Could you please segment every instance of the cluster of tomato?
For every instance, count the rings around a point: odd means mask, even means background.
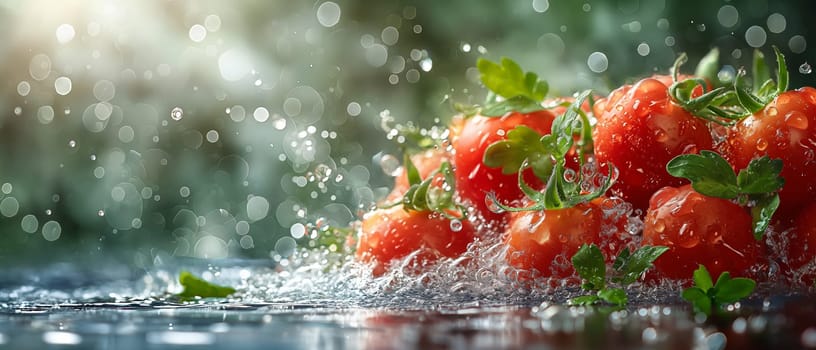
[[[569,105],[576,98],[544,99],[548,87],[532,73],[524,74],[516,64],[504,58],[500,64],[482,60],[478,64],[485,86],[492,90],[492,102],[454,118],[446,143],[410,157],[386,202],[395,204],[371,211],[363,218],[356,251],[357,259],[374,265],[374,274],[386,273],[393,262],[410,258],[417,267],[441,257],[458,257],[475,240],[493,237],[507,245],[506,262],[533,277],[567,277],[576,274],[568,261],[584,243],[598,245],[609,259],[624,246],[658,245],[670,248],[655,261],[649,276],[688,281],[699,265],[705,265],[714,277],[727,270],[733,275],[757,277],[757,267],[779,264],[786,271],[796,271],[813,262],[816,252],[816,143],[816,88],[788,89],[784,58],[777,51],[778,81],[770,80],[761,55],[755,61],[753,90],[737,78],[726,86],[713,89],[715,77],[677,75],[678,63],[673,75],[653,76],[618,88],[605,97],[594,95]],[[523,132],[544,140],[558,129],[570,112],[592,128],[569,135],[570,151],[561,158],[533,151],[541,146],[512,140]],[[610,189],[566,205],[545,203],[541,199],[565,192],[560,189],[584,173],[584,182],[609,180]],[[427,193],[451,190],[454,206],[441,205],[442,201],[427,199]],[[690,168],[679,172],[696,176],[680,176],[669,172],[673,162]],[[796,277],[806,283],[813,283],[813,273]],[[782,167],[766,177],[762,173],[781,163]],[[594,188],[582,188],[579,195],[585,195]],[[496,157],[515,160],[496,163]],[[558,185],[559,190],[545,190]]]

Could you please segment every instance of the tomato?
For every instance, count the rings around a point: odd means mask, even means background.
[[[386,272],[391,262],[417,252],[414,263],[420,265],[431,262],[441,257],[455,257],[465,252],[469,243],[473,241],[475,230],[469,221],[465,220],[453,223],[448,219],[439,214],[428,211],[405,211],[401,205],[384,209],[377,209],[365,215],[362,221],[361,231],[355,256],[361,261],[374,264],[373,273],[378,276]]]
[[[785,261],[789,269],[795,272],[795,276],[799,282],[803,282],[807,286],[812,286],[816,279],[816,244],[816,203],[812,203],[803,209],[794,220],[793,229],[785,234],[786,235],[782,238],[786,240],[784,246]]]
[[[458,136],[452,141],[455,150],[454,169],[457,190],[461,198],[473,204],[479,212],[489,221],[494,222],[502,219],[504,215],[490,211],[485,201],[487,193],[492,192],[500,202],[507,204],[522,198],[523,194],[518,186],[518,174],[503,174],[501,168],[492,168],[485,165],[483,159],[486,148],[495,142],[506,139],[505,135],[519,125],[524,125],[531,128],[541,134],[549,134],[555,116],[546,109],[526,114],[513,113],[500,117],[493,117],[475,116],[466,120]],[[535,177],[531,170],[525,173],[525,180],[534,187],[542,187],[543,183]]]
[[[423,179],[427,178],[430,174],[439,169],[440,165],[444,162],[450,160],[450,154],[440,149],[434,148],[411,156],[411,161],[417,169],[420,176]],[[386,199],[386,201],[391,202],[401,199],[410,186],[404,165],[395,178],[395,184],[393,189]],[[441,175],[438,175],[439,183],[443,180]]]
[[[656,275],[678,280],[690,280],[695,269],[702,263],[714,278],[727,271],[736,276],[748,274],[751,267],[760,263],[764,256],[764,246],[754,238],[752,228],[752,219],[747,210],[728,200],[706,196],[694,191],[690,184],[679,187],[665,187],[654,194],[644,220],[643,237],[642,244],[654,246],[661,245],[670,249],[654,262]]]
[[[599,246],[610,262],[626,242],[625,228],[628,221],[627,216],[615,213],[613,209],[605,212],[604,208],[615,200],[599,198],[589,202],[582,203],[574,207],[564,209],[527,212],[516,212],[511,214],[505,239],[508,246],[507,259],[509,264],[524,271],[523,278],[536,270],[543,277],[565,278],[574,275],[571,259],[583,244],[593,243]]]
[[[816,174],[816,89],[808,87],[797,90],[788,91],[779,95],[762,110],[744,119],[727,134],[727,140],[721,146],[724,157],[737,169],[743,169],[752,159],[765,155],[775,159],[782,159],[784,164],[781,175],[785,180],[785,185],[780,192],[780,206],[779,213],[784,217],[794,217],[796,212],[816,196],[816,182],[812,180]]]
[[[678,155],[713,149],[712,138],[707,122],[695,117],[672,101],[666,84],[657,79],[646,78],[631,86],[624,86],[612,92],[608,98],[601,101],[594,107],[598,121],[593,133],[595,158],[603,167],[609,161],[619,170],[619,177],[611,190],[633,204],[635,208],[645,209],[652,194],[663,186],[679,186],[688,182],[683,179],[672,177],[665,169],[667,162]]]

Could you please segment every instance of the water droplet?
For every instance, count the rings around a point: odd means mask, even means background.
[[[802,74],[809,74],[812,72],[812,68],[809,64],[808,62],[804,62],[803,64],[799,66],[799,72]]]
[[[68,144],[70,146],[68,147],[75,148],[77,146],[77,142],[74,140],[70,140]]]
[[[748,28],[745,33],[745,39],[748,44],[752,47],[757,48],[762,47],[766,42],[767,38],[767,34],[763,28],[755,25]]]
[[[599,73],[605,72],[608,67],[608,58],[604,53],[600,52],[594,52],[589,55],[587,60],[587,64],[589,68],[592,72]]]
[[[384,173],[391,176],[395,176],[399,175],[402,168],[399,161],[395,156],[388,154],[383,155],[379,163],[380,166]]]
[[[65,44],[69,42],[74,38],[76,33],[74,27],[69,24],[61,24],[56,30],[56,38],[60,44]]]
[[[184,112],[182,108],[178,107],[176,107],[172,109],[170,115],[172,119],[177,121],[182,119],[183,117]]]
[[[461,220],[455,219],[451,219],[449,224],[450,228],[453,232],[457,232],[461,231],[463,227],[463,222],[462,224]]]
[[[494,198],[494,194],[490,194],[485,197],[485,202],[486,206],[491,212],[499,214],[504,212],[504,209],[500,207]]]
[[[785,123],[789,126],[801,130],[806,130],[809,126],[809,122],[807,117],[803,113],[796,111],[790,111],[785,117]]]
[[[767,141],[761,138],[756,141],[756,149],[759,151],[764,151],[766,148],[767,150],[768,143]]]
[[[654,223],[654,231],[658,233],[660,233],[664,232],[665,228],[665,224],[663,220],[656,220]]]
[[[340,19],[341,15],[341,9],[339,5],[333,2],[329,1],[321,4],[318,8],[316,14],[317,19],[320,24],[325,27],[332,27],[338,23]]]
[[[103,209],[99,209],[97,213],[97,214],[99,217],[103,217],[105,215],[105,211]]]

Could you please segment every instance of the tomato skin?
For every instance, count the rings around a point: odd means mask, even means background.
[[[816,89],[809,87],[785,92],[778,96],[762,110],[746,118],[736,125],[727,135],[727,139],[721,146],[721,151],[726,159],[737,169],[744,169],[751,160],[765,155],[775,159],[782,159],[784,163],[781,174],[786,183],[780,193],[780,207],[777,214],[783,217],[794,217],[796,212],[813,199],[816,194],[816,181],[812,181],[816,173]]]
[[[606,217],[602,209],[603,197],[589,202],[582,203],[574,207],[565,209],[527,212],[516,212],[511,214],[504,242],[508,245],[507,260],[510,265],[527,272],[537,271],[543,277],[565,278],[574,275],[571,259],[582,245],[593,243],[599,246],[607,259],[611,261],[626,243],[623,234],[627,220],[626,216]]]
[[[624,86],[612,92],[608,98],[599,102],[595,107],[598,122],[593,133],[596,159],[603,167],[608,162],[614,164],[620,173],[612,191],[632,203],[636,209],[645,209],[652,194],[659,189],[666,186],[679,186],[688,182],[683,179],[671,176],[665,169],[666,163],[678,155],[713,149],[713,142],[707,122],[695,117],[673,102],[669,94],[667,85],[657,79],[646,78],[631,86]]]
[[[733,276],[747,276],[751,267],[761,262],[764,256],[764,245],[754,239],[752,231],[752,220],[747,210],[728,200],[705,196],[693,190],[689,184],[678,188],[672,187],[665,187],[654,194],[644,220],[643,237],[642,244],[653,246],[662,245],[670,248],[654,262],[656,276],[679,280],[691,280],[694,271],[700,264],[704,265],[715,279],[723,272],[728,271]]]
[[[808,271],[797,271],[801,274],[799,282],[806,286],[812,286],[816,280],[816,268],[812,267],[816,258],[816,202],[814,202],[804,208],[796,217],[794,221],[793,229],[786,234],[785,238],[787,242],[784,253],[786,257],[787,267],[791,270],[802,270],[806,265],[810,264]]]
[[[402,258],[419,250],[416,263],[422,264],[434,261],[440,257],[455,257],[465,252],[469,243],[473,242],[475,230],[470,222],[466,220],[461,220],[461,228],[457,232],[451,228],[451,220],[429,211],[405,211],[401,205],[389,208],[377,209],[365,215],[362,221],[361,234],[359,238],[356,253],[357,259],[363,262],[372,263],[374,267],[373,272],[375,276],[383,275],[387,271],[389,263],[393,260]]]
[[[524,196],[518,186],[518,174],[503,174],[501,168],[493,168],[486,166],[483,162],[484,153],[488,146],[498,141],[506,139],[506,134],[517,126],[522,125],[529,127],[542,135],[550,133],[554,115],[546,109],[526,114],[513,113],[500,117],[493,117],[475,116],[467,119],[458,136],[454,139],[453,144],[455,150],[454,163],[455,167],[454,171],[456,182],[457,191],[462,199],[469,201],[490,222],[495,222],[503,219],[504,213],[495,213],[489,210],[485,201],[487,193],[494,193],[499,201],[506,204],[520,199]],[[534,187],[540,188],[544,184],[528,170],[524,175],[527,182]]]

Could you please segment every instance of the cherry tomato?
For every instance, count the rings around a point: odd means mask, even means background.
[[[785,185],[780,192],[780,208],[778,212],[783,217],[794,217],[799,210],[816,196],[816,181],[813,180],[816,175],[816,89],[809,87],[785,92],[777,97],[762,110],[743,120],[727,134],[727,140],[721,146],[724,157],[737,169],[745,168],[751,160],[766,155],[775,159],[782,159],[784,164],[781,175],[785,180]]]
[[[619,170],[619,176],[612,190],[639,209],[645,209],[652,194],[657,190],[665,186],[680,186],[688,181],[671,176],[665,169],[667,162],[678,155],[712,149],[712,139],[709,128],[706,122],[695,117],[673,102],[666,84],[657,79],[646,78],[631,86],[626,85],[612,92],[609,97],[595,105],[595,110],[598,121],[593,133],[595,157],[603,167],[609,161]]]
[[[458,136],[452,141],[455,150],[454,169],[457,191],[462,199],[471,202],[482,215],[489,221],[500,221],[504,215],[490,211],[485,201],[487,193],[492,192],[500,202],[507,204],[522,198],[523,194],[519,188],[517,174],[503,174],[501,168],[492,168],[485,165],[483,159],[486,148],[495,142],[505,139],[507,133],[519,125],[524,125],[531,128],[541,134],[549,134],[555,116],[546,109],[526,114],[513,113],[500,117],[493,117],[475,116],[467,119]],[[524,173],[526,181],[534,187],[542,187],[543,183],[535,177],[531,170]]]
[[[419,266],[434,261],[440,257],[455,257],[465,252],[469,243],[473,241],[475,230],[469,221],[465,220],[453,222],[437,213],[426,211],[405,211],[401,205],[389,208],[375,210],[366,214],[362,221],[361,234],[358,241],[356,256],[360,261],[372,263],[374,267],[373,271],[374,275],[381,275],[387,271],[391,262],[416,252],[414,263]]]
[[[506,235],[506,242],[508,246],[507,259],[509,264],[526,272],[521,275],[523,280],[535,270],[540,276],[563,278],[574,275],[571,258],[583,244],[593,243],[599,246],[607,259],[611,262],[626,242],[624,231],[629,218],[612,210],[604,211],[612,199],[599,198],[589,202],[582,203],[574,207],[564,209],[527,212],[516,212],[511,214]]]
[[[694,191],[690,185],[679,187],[665,187],[654,194],[644,220],[643,237],[642,244],[654,246],[659,245],[666,246],[670,249],[654,262],[656,275],[678,280],[691,280],[694,271],[700,264],[704,265],[715,279],[723,272],[728,271],[733,276],[747,276],[751,267],[761,262],[764,257],[764,246],[753,237],[752,220],[747,210],[728,200],[706,196]]]

